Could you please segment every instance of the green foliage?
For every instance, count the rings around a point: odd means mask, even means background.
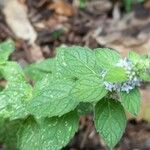
[[[124,110],[120,103],[121,102],[116,101],[112,99],[103,99],[96,105],[95,112],[95,125],[97,130],[101,135],[102,137],[106,142],[109,146],[111,148],[113,148],[117,143],[120,139],[124,131],[126,124],[126,118]]]
[[[109,70],[106,75],[104,79],[109,82],[113,82],[114,83],[119,82],[123,82],[127,80],[127,76],[126,71],[124,68],[118,67],[113,67],[110,69]]]
[[[12,82],[8,83],[5,89],[1,92],[0,93],[0,116],[7,119],[8,118],[12,119],[23,118],[27,115],[28,115],[28,110],[27,112],[26,106],[30,100],[32,96],[32,89],[30,85],[24,82]]]
[[[78,121],[79,119],[76,112],[70,112],[70,113],[63,116],[59,118],[59,117],[46,118],[42,120],[40,124],[39,124],[31,118],[28,118],[20,129],[19,131],[18,138],[18,147],[22,150],[58,150],[60,149],[67,144],[77,130],[78,128]]]
[[[132,51],[130,51],[128,55],[129,60],[130,60],[135,64],[139,62],[140,56],[140,55]]]
[[[37,87],[35,84],[35,88],[33,92],[33,98],[30,104],[29,105],[29,109],[31,113],[32,114],[38,118],[45,117],[62,116],[62,115],[75,109],[78,104],[78,103],[74,97],[69,93],[71,92],[73,85],[74,87],[74,82],[64,79],[54,79],[46,78],[44,79],[47,83],[43,86],[42,87],[40,83],[38,83]],[[44,82],[42,81],[41,81],[40,82]]]
[[[138,114],[140,110],[140,106],[141,102],[140,100],[141,100],[139,91],[138,89],[134,89],[130,92],[130,94],[125,93],[127,92],[121,92],[120,95],[120,99],[122,104],[125,109],[126,110],[132,114],[134,115],[138,115]]]
[[[94,104],[90,103],[86,102],[88,103],[84,102],[81,102],[77,107],[77,111],[79,115],[80,116],[90,114],[92,114],[94,109]]]
[[[54,58],[50,59],[48,59],[44,61],[38,63],[32,64],[28,66],[24,69],[25,74],[26,72],[27,77],[28,77],[33,81],[37,81],[42,80],[43,77],[47,75],[52,76],[54,73],[55,75],[55,68],[56,66]]]
[[[140,74],[140,78],[145,81],[149,81],[150,83],[150,72],[147,70],[145,70],[145,72]]]
[[[135,3],[141,3],[145,1],[146,0],[123,0],[123,4],[126,12],[129,13],[132,9],[132,4]]]
[[[34,149],[41,150],[58,150],[65,146],[73,136],[77,130],[79,117],[81,115],[85,115],[89,113],[95,115],[94,120],[97,130],[110,148],[114,147],[120,139],[124,131],[126,122],[125,110],[136,116],[140,109],[140,94],[138,90],[138,86],[141,81],[146,81],[150,79],[149,73],[150,65],[150,60],[148,56],[141,56],[133,52],[130,52],[127,59],[123,60],[120,55],[116,51],[106,48],[100,48],[93,50],[86,47],[74,46],[70,47],[62,46],[57,49],[57,54],[55,58],[45,60],[39,63],[29,65],[23,70],[16,62],[8,61],[8,58],[12,51],[13,47],[9,41],[5,43],[2,43],[0,51],[2,57],[0,57],[0,79],[4,79],[6,81],[6,85],[0,91],[0,142],[5,144],[5,149],[22,150]],[[35,83],[32,86],[26,81],[27,77]],[[13,128],[13,132],[9,131]],[[14,139],[10,139],[14,136]]]
[[[2,135],[4,143],[4,149],[7,150],[12,150],[16,149],[14,150],[19,150],[17,146],[17,133],[21,126],[23,122],[21,121],[23,120],[16,120],[12,121],[6,120],[3,125],[2,134],[4,135]]]
[[[12,82],[17,82],[21,81],[19,82],[25,81],[25,76],[20,66],[20,65],[15,62],[10,61],[8,62],[4,62],[6,63],[0,66],[2,77],[4,77],[7,81]]]
[[[98,65],[102,68],[109,69],[111,68],[117,63],[120,58],[120,57],[119,53],[113,50],[111,50],[107,48],[99,48],[95,49],[96,60]]]
[[[56,50],[58,50],[57,59],[57,67],[59,67],[59,72],[64,75],[63,76],[71,78],[71,77],[73,78],[74,77],[79,78],[85,75],[91,75],[95,74],[99,75],[98,69],[97,71],[97,66],[95,56],[91,49],[90,49],[86,47],[73,46],[71,47],[61,47]]]
[[[79,0],[80,2],[80,8],[83,9],[86,7],[87,0]]]
[[[11,40],[7,40],[7,41],[0,44],[0,64],[1,64],[7,60],[9,56],[14,50],[15,49],[14,46],[13,42]]]
[[[75,85],[73,89],[72,88],[72,93],[76,100],[82,102],[94,102],[98,101],[105,96],[106,96],[107,92],[107,90],[105,88],[101,79],[95,75],[92,75],[88,76],[84,76],[82,77],[78,80],[77,80]]]

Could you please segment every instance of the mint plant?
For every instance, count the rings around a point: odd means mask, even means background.
[[[126,58],[121,58],[118,52],[107,48],[99,48],[92,50],[86,47],[74,46],[70,47],[62,46],[57,49],[57,54],[55,58],[45,60],[39,63],[32,64],[23,69],[15,62],[9,61],[8,58],[14,48],[9,40],[0,45],[0,72],[0,77],[6,81],[6,85],[0,92],[0,128],[1,142],[4,143],[5,149],[36,150],[58,150],[65,146],[70,140],[78,129],[78,124],[80,115],[84,115],[92,112],[94,116],[94,121],[96,129],[111,149],[118,143],[125,129],[127,120],[126,118],[125,111],[137,116],[140,109],[140,93],[138,89],[142,81],[150,81],[150,58],[146,55],[141,56],[134,52],[130,52]],[[13,135],[14,138],[12,142],[8,140]],[[32,85],[30,84],[29,80],[33,80]],[[13,127],[15,131],[11,133],[12,129]],[[11,134],[6,134],[9,130]]]

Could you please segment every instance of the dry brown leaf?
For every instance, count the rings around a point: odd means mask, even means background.
[[[0,80],[0,86],[5,87],[7,83],[7,81],[5,80]]]
[[[51,17],[48,21],[43,22],[46,27],[50,29],[54,29],[58,27],[59,26],[63,26],[63,23],[68,21],[68,18],[66,16],[62,16],[55,14],[52,16]]]
[[[57,14],[62,15],[69,17],[76,15],[75,14],[75,8],[69,4],[63,1],[59,0],[60,1],[57,1],[52,4],[48,6],[49,9],[54,10]]]
[[[44,60],[44,57],[42,53],[41,48],[37,45],[36,44],[32,44],[31,46],[26,49],[26,53],[27,59],[30,63],[34,62],[38,62],[39,61]]]
[[[107,12],[111,10],[112,9],[112,5],[113,5],[111,1],[109,0],[90,0],[92,1],[87,1],[86,5],[86,9],[90,12],[94,14],[99,14]]]
[[[145,89],[147,90],[141,90],[142,99],[142,103],[141,112],[139,116],[138,117],[139,121],[140,119],[144,119],[150,121],[150,89]]]
[[[150,0],[148,0],[144,3],[144,7],[150,9]]]
[[[27,0],[18,0],[20,3],[25,4]]]
[[[35,39],[36,41],[37,35],[37,34],[30,22],[27,15],[27,10],[25,6],[26,5],[21,4],[18,0],[9,0],[5,1],[5,4],[3,10],[2,10],[5,16],[5,19],[8,25],[14,33],[17,38],[21,38],[21,39],[29,41],[30,43],[34,43]]]

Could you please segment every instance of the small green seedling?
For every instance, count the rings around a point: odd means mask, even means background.
[[[125,10],[128,14],[132,9],[132,5],[135,3],[142,3],[146,0],[123,0],[123,5],[125,9]]]
[[[69,47],[63,46],[58,48],[56,57],[36,64],[32,64],[28,66],[23,70],[16,62],[8,61],[8,57],[12,51],[13,47],[10,41],[0,44],[0,72],[1,78],[6,80],[6,84],[0,93],[0,128],[1,142],[4,143],[5,149],[36,150],[59,150],[67,144],[74,135],[78,128],[79,119],[80,115],[92,112],[94,115],[94,122],[97,130],[101,136],[111,149],[117,144],[125,130],[127,119],[126,120],[125,110],[135,116],[139,114],[141,101],[140,98],[140,93],[138,88],[143,81],[150,81],[150,76],[149,72],[150,66],[150,61],[149,56],[141,56],[134,52],[129,52],[128,57],[122,59],[118,52],[107,48],[99,48],[92,50],[86,47],[75,46]],[[32,86],[27,82],[27,78],[34,81],[34,85]]]

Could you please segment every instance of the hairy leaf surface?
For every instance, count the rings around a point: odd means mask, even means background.
[[[44,76],[49,75],[54,75],[56,72],[56,62],[55,60],[57,59],[52,58],[51,59],[47,59],[39,63],[32,64],[26,67],[24,70],[27,76],[29,76],[29,78],[35,81],[37,81],[41,80]]]
[[[25,76],[21,67],[18,63],[17,65],[17,62],[9,61],[10,62],[6,62],[4,65],[0,66],[1,73],[4,78],[9,82],[18,82],[25,81]]]
[[[14,47],[14,43],[10,40],[8,40],[2,43],[0,43],[0,64],[3,63],[8,60],[9,55],[13,52],[15,48]]]
[[[112,50],[108,48],[97,48],[96,50],[95,48],[96,61],[99,66],[104,69],[108,69],[114,66],[119,61],[120,57],[119,53],[116,51]]]
[[[131,51],[130,51],[128,55],[128,59],[131,61],[133,61],[131,62],[135,64],[138,63],[141,58],[139,54],[135,52]]]
[[[80,79],[76,81],[74,88],[72,89],[72,93],[74,97],[75,97],[77,101],[84,102],[96,102],[100,100],[102,98],[107,94],[107,90],[105,88],[103,84],[103,82],[100,78],[95,75],[92,75],[88,76],[84,76],[80,78]]]
[[[0,116],[4,117],[2,118],[7,118],[9,117],[11,119],[23,118],[27,116],[29,114],[27,110],[27,105],[30,100],[31,100],[32,96],[32,90],[31,86],[24,82],[11,82],[10,84],[9,82],[5,89],[1,92],[0,93]]]
[[[120,103],[121,102],[116,101],[112,99],[104,99],[100,101],[99,102],[96,106],[95,113],[95,125],[97,130],[100,134],[101,136],[106,142],[109,146],[111,148],[113,148],[117,143],[120,139],[125,129],[126,123],[126,118],[124,110]]]
[[[19,149],[24,150],[29,150],[27,149],[34,150],[59,150],[68,143],[73,136],[77,130],[78,126],[78,119],[79,119],[76,112],[70,112],[70,113],[63,116],[59,118],[60,117],[56,117],[48,118],[44,119],[40,125],[38,124],[34,121],[30,119],[31,120],[27,120],[25,124],[23,125],[18,134],[18,145]]]
[[[74,46],[70,47],[62,47],[58,48],[57,60],[59,68],[59,72],[65,76],[82,77],[80,76],[86,75],[97,74],[100,70],[97,69],[96,60],[95,61],[95,56],[94,52],[90,49],[86,47]]]
[[[40,82],[38,82],[34,89],[34,95],[30,105],[29,108],[32,114],[39,118],[41,117],[45,117],[60,116],[74,109],[75,109],[78,104],[78,103],[70,93],[71,90],[74,85],[74,82],[64,79],[51,79],[48,77],[47,77]]]
[[[136,115],[139,113],[141,104],[141,98],[139,90],[137,88],[132,90],[131,90],[129,94],[125,92],[121,92],[120,95],[121,102],[123,106],[125,109],[126,110],[131,113],[131,114]]]

